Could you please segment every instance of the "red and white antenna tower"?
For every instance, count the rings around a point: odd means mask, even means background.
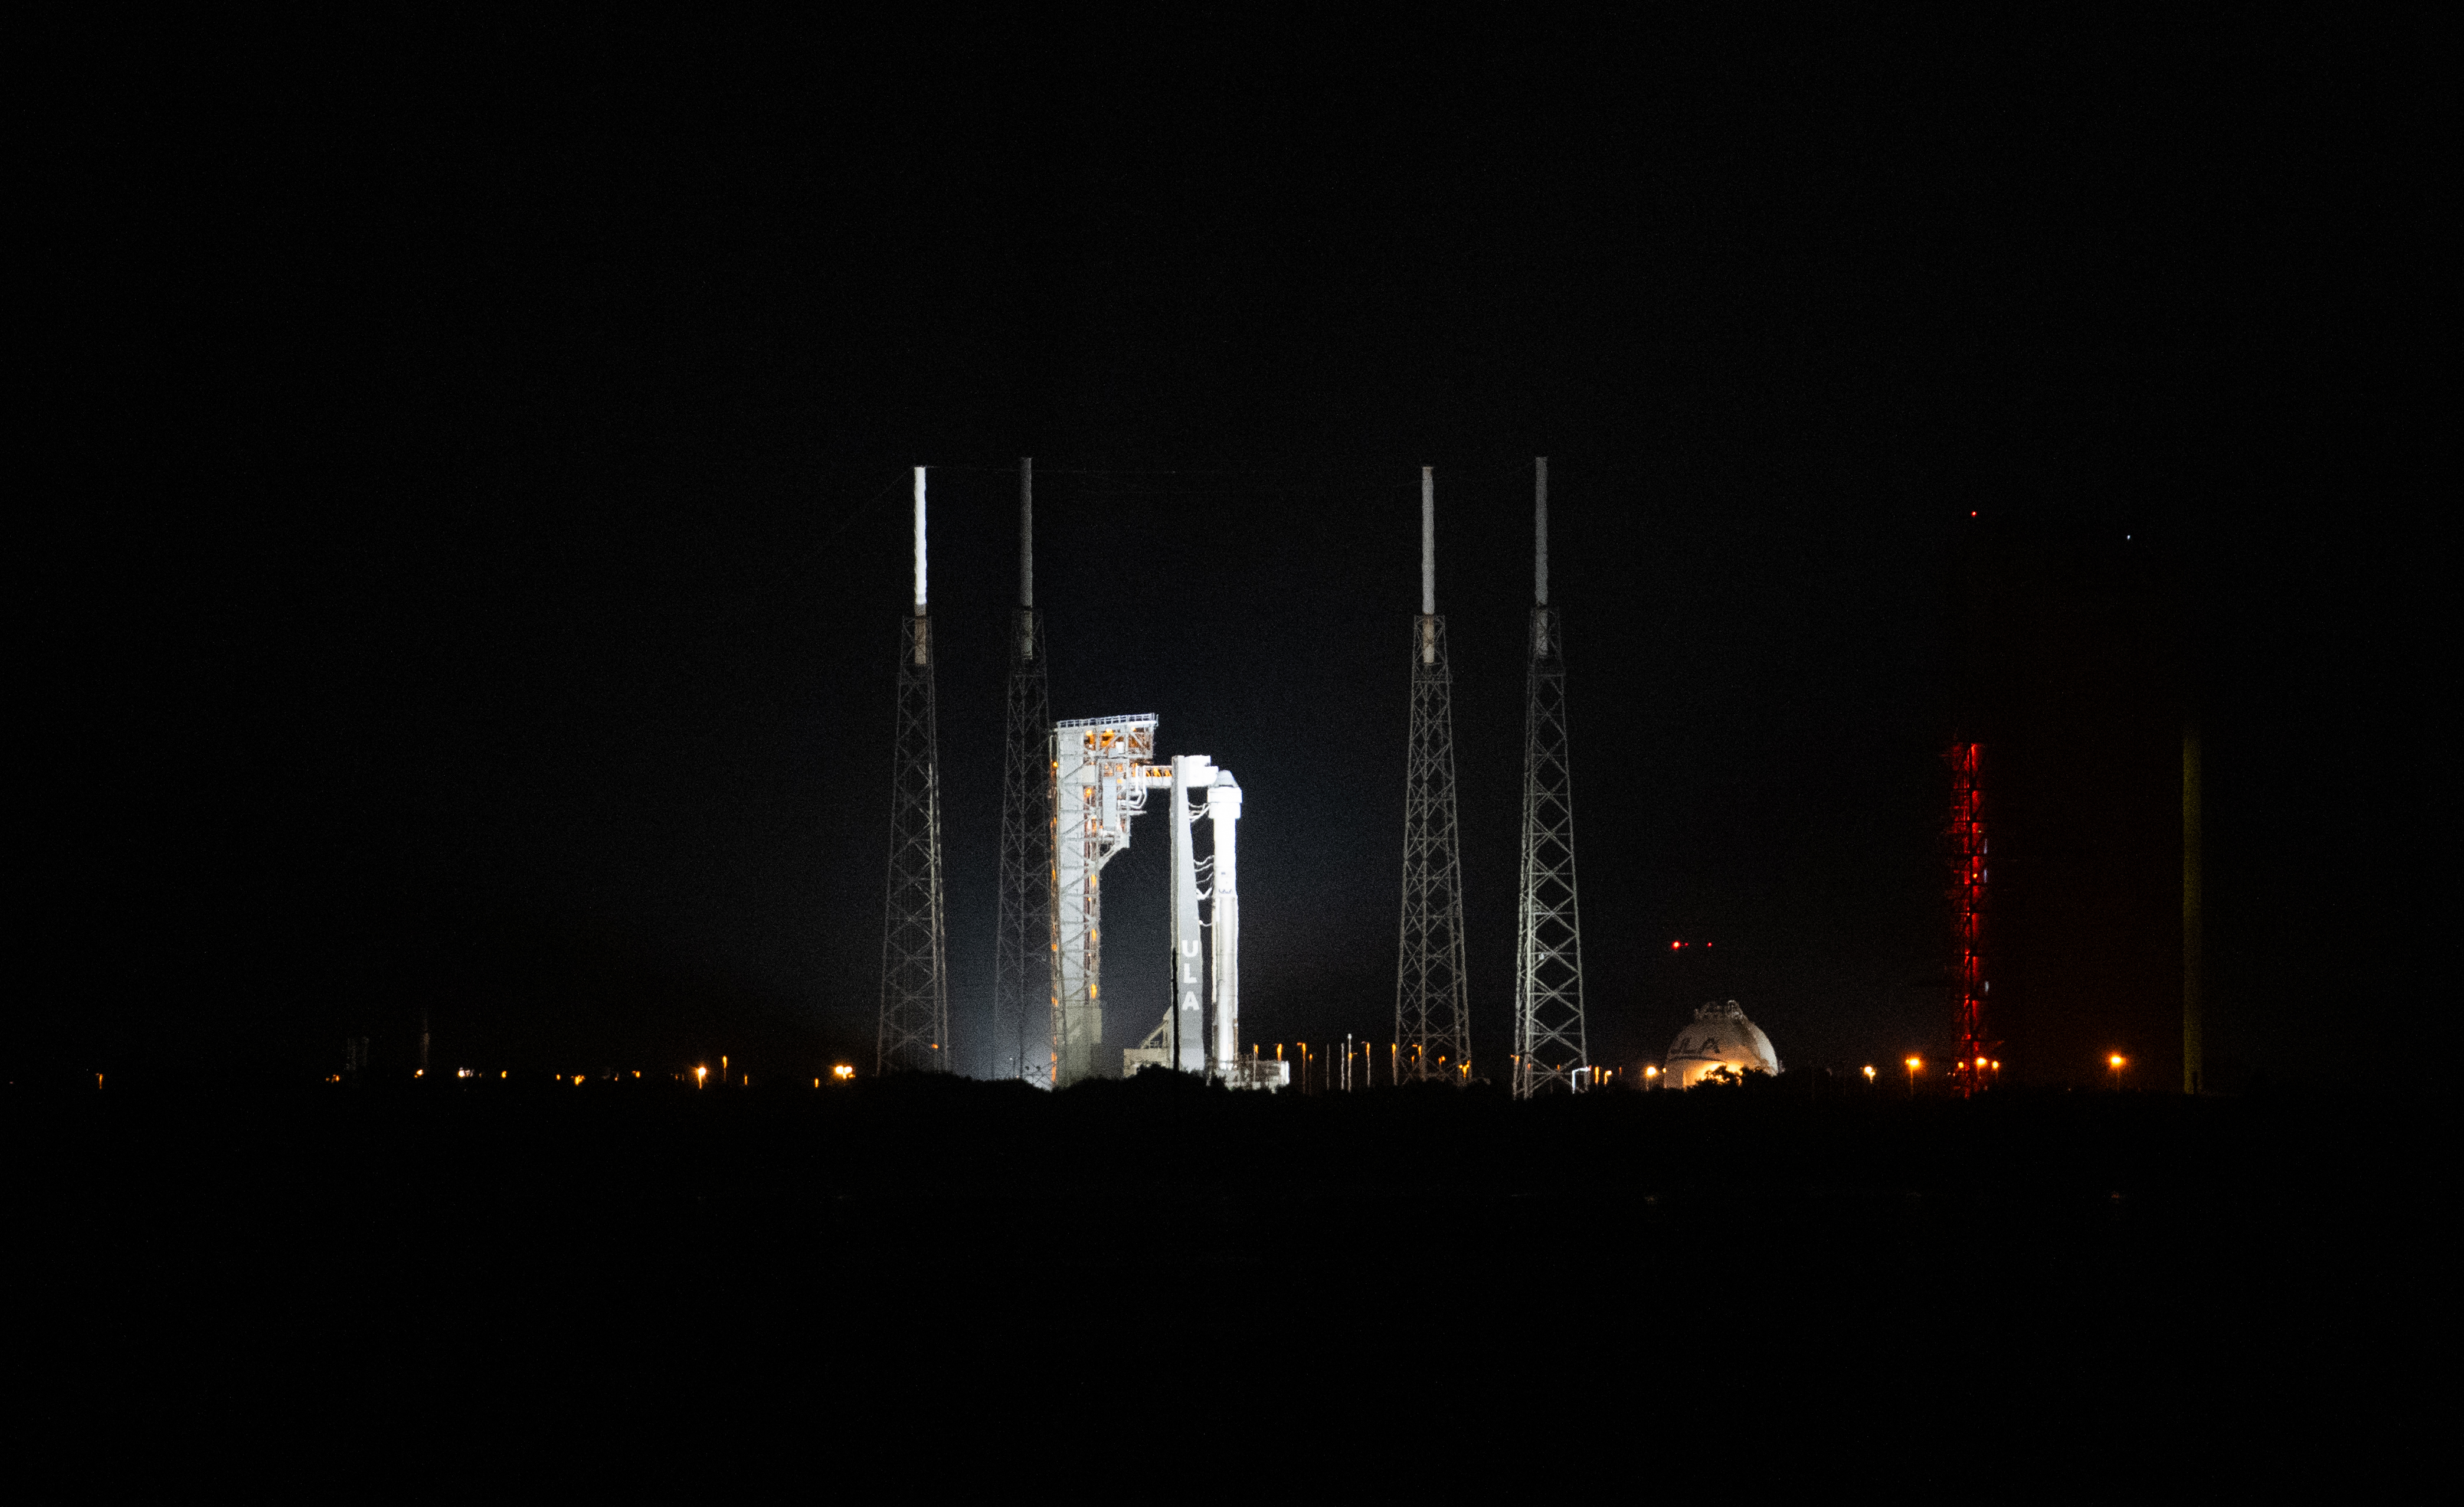
[[[1970,1096],[1991,1080],[1995,1044],[1987,1039],[1985,1010],[1991,987],[1984,958],[1985,921],[1989,898],[1990,856],[1983,776],[1983,744],[1972,742],[1954,742],[1946,756],[1951,771],[1950,819],[1946,832],[1954,932],[1953,976],[1959,1052],[1955,1079],[1960,1094]]]

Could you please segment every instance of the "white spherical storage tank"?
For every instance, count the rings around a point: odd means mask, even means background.
[[[1752,1068],[1776,1075],[1782,1068],[1769,1037],[1748,1018],[1736,1001],[1707,1003],[1696,1009],[1693,1019],[1678,1035],[1662,1065],[1666,1082],[1669,1087],[1689,1088],[1723,1069],[1739,1074]]]

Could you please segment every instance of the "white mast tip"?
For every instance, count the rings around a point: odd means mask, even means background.
[[[1435,615],[1435,561],[1433,467],[1423,466],[1421,470],[1421,511],[1422,532],[1421,565],[1421,616],[1426,617]]]
[[[927,604],[927,546],[926,515],[927,494],[926,468],[919,465],[913,468],[913,605],[916,615],[924,615]]]

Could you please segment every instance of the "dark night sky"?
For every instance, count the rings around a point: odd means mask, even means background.
[[[1168,750],[1209,752],[1243,780],[1247,1034],[1265,1040],[1391,1030],[1407,618],[1415,604],[1417,467],[1439,468],[1441,593],[1454,646],[1478,1036],[1505,1051],[1531,454],[1552,456],[1556,592],[1573,628],[1579,832],[1595,1038],[1611,1057],[1661,1047],[1690,1002],[1736,995],[1794,1060],[1844,1065],[1939,1042],[1939,751],[1953,714],[1952,561],[1971,508],[2089,549],[2145,548],[2181,589],[2190,679],[2210,723],[2220,1051],[2265,1070],[2308,991],[2352,984],[2365,745],[2398,672],[2369,654],[2376,565],[2343,533],[2376,513],[2401,538],[2421,492],[2387,443],[2421,409],[2383,360],[2419,245],[2393,214],[2422,111],[2390,36],[2181,29],[1960,33],[1862,13],[1718,34],[1690,27],[1348,33],[1213,12],[1161,30],[774,36],[540,29],[59,38],[60,107],[29,131],[58,356],[36,402],[56,465],[29,637],[62,740],[36,830],[46,858],[19,1049],[60,1064],[143,1063],[201,1050],[323,1071],[346,1029],[399,1034],[425,1003],[449,1058],[664,1066],[724,1050],[786,1069],[869,1039],[877,988],[892,627],[904,591],[903,468],[930,464],[959,1044],[987,1010],[1003,615],[1010,602],[1015,456],[1034,454],[1057,716],[1155,710]],[[1113,997],[1161,946],[1158,858],[1142,848],[1111,890]],[[1675,936],[1716,940],[1719,971],[1677,972]]]

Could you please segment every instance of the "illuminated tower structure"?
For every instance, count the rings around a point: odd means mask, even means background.
[[[1404,1075],[1415,1078],[1468,1078],[1471,1066],[1463,919],[1450,689],[1444,621],[1435,610],[1434,480],[1431,468],[1421,468],[1421,604],[1412,631],[1405,823],[1396,1030]]]
[[[1113,856],[1130,846],[1133,818],[1143,812],[1150,785],[1171,783],[1169,765],[1159,778],[1150,778],[1158,719],[1153,713],[1067,720],[1055,724],[1050,735],[1050,804],[1055,816],[1052,945],[1050,960],[1049,1071],[1056,1089],[1105,1075],[1100,1065],[1103,1036],[1101,872]],[[1176,812],[1184,808],[1176,792]]]
[[[1053,1067],[1045,1024],[1051,1010],[1054,841],[1046,649],[1040,611],[1034,606],[1032,560],[1032,460],[1020,461],[1020,586],[1009,648],[996,943],[993,1074],[1052,1086]]]
[[[1173,902],[1167,942],[1172,983],[1162,1018],[1138,1046],[1123,1050],[1124,1074],[1159,1066],[1243,1088],[1281,1088],[1289,1082],[1282,1065],[1241,1057],[1239,1017],[1240,928],[1237,833],[1243,797],[1236,779],[1202,754],[1154,760],[1157,720],[1151,713],[1056,722],[1051,746],[1054,847],[1051,1062],[1054,1087],[1110,1075],[1099,1054],[1103,1037],[1101,871],[1132,843],[1133,825],[1155,789],[1167,789]],[[1202,864],[1195,857],[1194,824],[1201,809],[1212,826],[1213,854]],[[1211,877],[1212,917],[1201,919],[1201,873]]]
[[[1534,603],[1529,619],[1520,885],[1513,1093],[1525,1098],[1559,1086],[1572,1092],[1584,1082],[1588,1071],[1562,622],[1549,603],[1547,459],[1535,459]]]
[[[1990,890],[1990,856],[1983,774],[1983,744],[1973,742],[1953,742],[1946,757],[1951,773],[1950,815],[1946,832],[1953,927],[1952,970],[1959,1054],[1954,1082],[1963,1095],[1972,1094],[1991,1082],[1992,1062],[1998,1047],[1987,1037],[1986,1006],[1991,987],[1984,957],[1985,922]]]
[[[886,888],[882,987],[875,1065],[877,1073],[951,1070],[943,881],[937,782],[936,718],[931,625],[927,607],[926,470],[919,465],[913,471],[913,601],[912,617],[901,619],[892,753],[891,827]]]

